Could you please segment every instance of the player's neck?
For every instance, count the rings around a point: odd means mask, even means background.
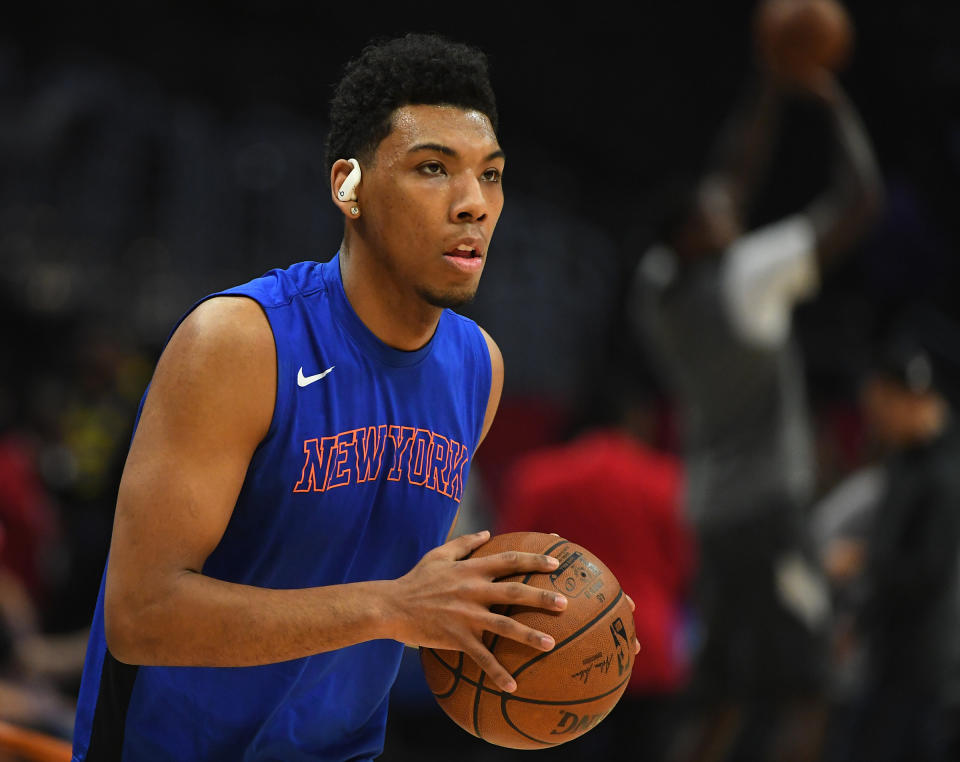
[[[429,304],[417,295],[404,293],[390,277],[384,267],[371,256],[355,251],[349,251],[346,246],[341,246],[340,269],[346,296],[353,310],[370,331],[388,346],[405,351],[413,351],[422,347],[433,337],[443,309]]]

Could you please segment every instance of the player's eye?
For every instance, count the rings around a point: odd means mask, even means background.
[[[485,171],[481,176],[485,182],[499,183],[501,181],[502,175],[501,171],[495,168],[490,168]]]
[[[434,161],[430,161],[423,164],[421,164],[418,168],[420,172],[426,175],[438,176],[445,173],[445,168],[440,162]]]

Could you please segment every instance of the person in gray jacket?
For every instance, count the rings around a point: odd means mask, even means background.
[[[686,505],[699,544],[700,566],[696,613],[701,632],[694,673],[694,695],[706,702],[689,760],[746,759],[747,728],[761,728],[760,757],[779,759],[778,744],[789,744],[801,758],[816,758],[823,721],[822,688],[829,603],[826,585],[809,546],[805,510],[813,496],[815,469],[802,363],[790,328],[793,307],[813,295],[831,262],[852,248],[876,216],[882,203],[882,184],[868,136],[855,109],[834,77],[825,71],[788,93],[779,83],[761,76],[752,95],[730,118],[716,148],[714,165],[663,220],[658,242],[642,256],[636,272],[631,308],[636,328],[678,407],[687,475]],[[753,231],[746,228],[752,193],[767,165],[781,110],[789,94],[819,104],[828,115],[835,148],[832,184],[803,210]],[[760,718],[749,710],[758,707],[775,716]]]

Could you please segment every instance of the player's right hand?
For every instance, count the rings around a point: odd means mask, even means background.
[[[484,531],[458,537],[428,552],[409,573],[394,581],[391,599],[385,602],[394,638],[411,645],[462,651],[469,655],[500,689],[509,692],[516,690],[516,682],[485,645],[482,638],[484,632],[494,633],[544,651],[550,651],[555,645],[552,637],[490,610],[493,605],[515,605],[562,611],[568,603],[563,595],[513,581],[496,581],[508,576],[533,572],[550,572],[557,568],[559,560],[547,555],[510,551],[477,558],[466,558],[489,539],[491,533]]]

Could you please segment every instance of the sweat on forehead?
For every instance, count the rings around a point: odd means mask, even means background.
[[[391,131],[396,131],[419,135],[432,130],[452,129],[458,131],[472,131],[496,141],[496,136],[490,120],[485,114],[473,109],[464,109],[458,106],[409,104],[394,111],[390,119]]]

